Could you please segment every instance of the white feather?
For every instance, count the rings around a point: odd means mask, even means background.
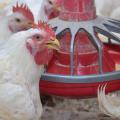
[[[9,38],[12,34],[13,33],[9,30],[8,25],[8,23],[7,16],[4,18],[0,19],[1,24],[0,29],[0,46],[5,43],[6,43],[7,39],[9,39]]]
[[[114,9],[110,15],[110,19],[111,18],[115,19],[120,20],[120,7],[119,7],[115,9]]]
[[[105,90],[106,86],[104,87],[102,87],[98,89],[98,97],[99,107],[101,111],[105,114],[110,116],[114,118],[119,118],[120,120],[120,98],[116,96],[117,95],[112,96],[108,94],[109,95],[105,95]]]

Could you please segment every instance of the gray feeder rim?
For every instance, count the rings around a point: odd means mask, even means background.
[[[93,83],[108,82],[113,81],[120,80],[120,71],[115,71],[117,72],[112,72],[106,73],[95,75],[89,75],[75,76],[60,75],[58,75],[46,73],[42,75],[41,80],[47,81],[49,82],[64,83]]]

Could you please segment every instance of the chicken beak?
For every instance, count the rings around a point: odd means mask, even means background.
[[[55,11],[60,11],[60,9],[59,5],[55,4],[54,3],[53,8]]]
[[[35,26],[34,22],[30,21],[25,22],[24,24],[27,28],[28,29],[33,28]]]
[[[60,44],[59,41],[55,38],[53,39],[52,39],[48,42],[46,44],[47,48],[57,50],[57,52],[60,48]]]

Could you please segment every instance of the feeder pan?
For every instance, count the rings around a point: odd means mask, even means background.
[[[94,3],[94,0],[62,0],[61,9],[60,15],[56,18],[50,20],[49,23],[54,29],[57,37],[60,41],[61,47],[60,51],[56,52],[53,57],[47,68],[46,73],[42,77],[40,83],[40,91],[45,94],[52,95],[63,96],[76,97],[80,97],[82,98],[87,97],[91,97],[96,96],[97,92],[98,86],[107,83],[107,92],[112,92],[120,89],[120,73],[119,69],[120,65],[120,40],[113,32],[120,33],[120,21],[115,20],[111,19],[103,18],[96,16],[96,11]],[[103,42],[99,36],[99,34],[103,35],[107,37],[107,43]],[[117,42],[119,44],[113,44]]]

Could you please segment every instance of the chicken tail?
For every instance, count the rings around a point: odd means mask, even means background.
[[[114,94],[113,95],[107,94],[109,95],[105,95],[105,90],[107,86],[108,85],[103,85],[105,86],[99,86],[98,91],[98,98],[99,108],[101,111],[102,112],[107,115],[114,118],[119,118],[120,120],[120,98]]]

